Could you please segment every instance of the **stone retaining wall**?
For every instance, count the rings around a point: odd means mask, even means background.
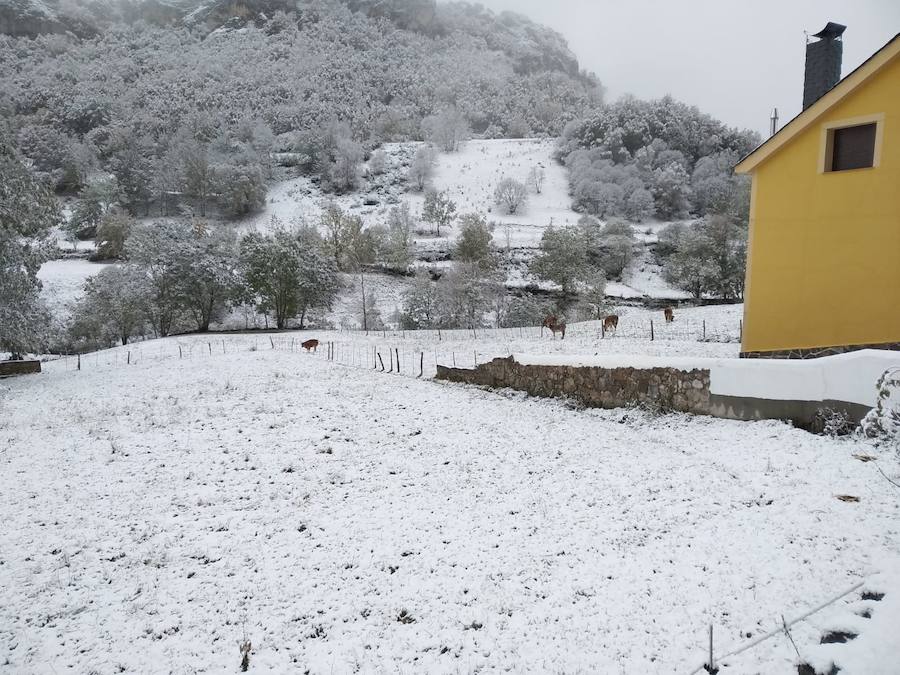
[[[612,408],[640,405],[663,411],[677,411],[743,421],[773,419],[789,421],[801,428],[820,433],[832,415],[843,415],[849,423],[856,424],[867,414],[871,406],[836,400],[791,400],[764,398],[751,395],[739,396],[711,393],[709,369],[697,368],[691,369],[659,366],[642,368],[580,365],[524,365],[509,357],[496,359],[470,370],[437,365],[436,379],[495,388],[509,388],[526,392],[534,396],[567,398],[578,401],[589,407]]]
[[[19,375],[41,373],[41,365],[40,361],[35,361],[0,361],[0,378],[9,377]]]
[[[688,371],[671,368],[606,368],[594,367],[522,365],[510,357],[495,359],[474,369],[461,369],[437,366],[437,379],[497,388],[511,388],[542,397],[567,397],[578,401],[589,407],[614,408],[635,405],[647,405],[658,409],[711,415],[709,370],[696,369]]]

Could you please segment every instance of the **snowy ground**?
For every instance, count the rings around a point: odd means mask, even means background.
[[[823,439],[775,422],[741,423],[678,415],[653,417],[633,411],[577,410],[568,405],[340,366],[318,356],[286,350],[288,337],[238,336],[206,342],[199,337],[146,343],[85,359],[80,373],[70,360],[46,364],[46,374],[0,382],[0,467],[12,479],[0,494],[3,541],[0,552],[0,672],[236,672],[239,640],[252,641],[250,672],[372,673],[381,672],[687,673],[702,663],[708,625],[715,624],[718,650],[740,645],[863,579],[899,570],[898,492],[853,454],[876,452],[861,441]],[[794,673],[797,657],[788,640],[780,636],[727,661],[722,673]],[[801,653],[817,653],[819,632],[831,618],[816,616],[791,630]],[[858,675],[897,673],[886,659],[881,670],[841,671]],[[836,494],[858,495],[860,503],[842,503]],[[894,475],[898,467],[881,455],[880,465]],[[645,346],[689,344],[658,341]]]
[[[83,295],[83,285],[86,280],[102,271],[108,265],[104,263],[93,263],[83,259],[72,258],[47,261],[39,271],[38,276],[43,285],[42,295],[53,313],[58,316],[67,314],[75,301]]]
[[[457,204],[458,214],[481,213],[499,225],[494,235],[498,243],[506,244],[504,224],[511,225],[510,244],[514,247],[536,247],[545,228],[552,223],[558,226],[575,225],[580,216],[571,209],[566,170],[552,158],[556,143],[553,139],[524,139],[520,140],[475,140],[467,142],[456,153],[439,153],[432,183],[436,189],[443,191]],[[323,194],[313,182],[303,177],[279,183],[270,188],[267,208],[241,226],[265,229],[274,215],[285,224],[301,221],[314,222],[325,202],[332,200],[343,208],[361,215],[367,223],[384,223],[390,208],[402,201],[408,201],[414,214],[422,214],[423,194],[410,191],[406,177],[409,163],[419,143],[402,143],[385,145],[388,170],[386,177],[369,181],[364,179],[362,192],[338,197]],[[526,206],[516,215],[503,214],[494,204],[493,195],[496,185],[504,178],[513,178],[524,183],[532,166],[545,170],[545,183],[540,195],[530,190]],[[433,245],[435,240],[429,237],[419,243]],[[450,240],[454,238],[453,227],[445,233]],[[366,198],[377,200],[377,204],[365,205]]]

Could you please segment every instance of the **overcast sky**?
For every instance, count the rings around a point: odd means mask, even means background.
[[[767,132],[772,107],[778,107],[782,125],[801,110],[806,31],[815,34],[830,20],[845,25],[843,72],[845,76],[900,31],[900,0],[478,0],[492,10],[514,10],[563,33],[583,68],[595,72],[607,89],[608,101],[628,92],[642,98],[653,98],[668,94],[696,106],[731,125]]]

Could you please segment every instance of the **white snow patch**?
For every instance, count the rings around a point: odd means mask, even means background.
[[[0,638],[9,672],[229,672],[237,669],[239,639],[252,640],[251,672],[380,672],[689,672],[702,662],[709,623],[725,645],[768,629],[839,589],[886,568],[899,548],[896,490],[851,454],[873,451],[864,441],[819,438],[777,422],[743,423],[682,415],[655,417],[632,411],[571,410],[561,403],[416,380],[328,363],[323,348],[316,356],[258,348],[249,336],[222,336],[223,354],[207,354],[206,335],[147,344],[167,359],[142,358],[107,366],[85,356],[79,372],[63,361],[47,364],[45,374],[1,383],[0,466],[14,481],[0,493]],[[773,639],[729,662],[729,672],[795,673],[796,654],[786,639]],[[817,629],[800,623],[792,634],[800,646],[817,642]],[[862,504],[841,503],[834,493],[862,495]],[[201,347],[179,360],[179,344]],[[890,672],[890,652],[873,672]]]

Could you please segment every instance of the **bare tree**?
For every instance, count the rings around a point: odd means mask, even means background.
[[[527,185],[537,194],[541,194],[544,186],[546,176],[544,168],[538,165],[531,168],[527,180]]]
[[[433,176],[436,159],[436,155],[433,149],[429,145],[424,145],[418,149],[411,164],[409,171],[409,180],[416,190],[420,191],[424,190]]]
[[[505,208],[508,214],[516,214],[527,200],[527,191],[524,184],[511,178],[503,178],[496,187],[494,195],[495,203]]]
[[[427,139],[446,152],[454,152],[458,150],[460,144],[469,138],[471,132],[468,124],[461,112],[455,106],[444,110],[437,114],[425,118],[422,123],[422,128]]]

